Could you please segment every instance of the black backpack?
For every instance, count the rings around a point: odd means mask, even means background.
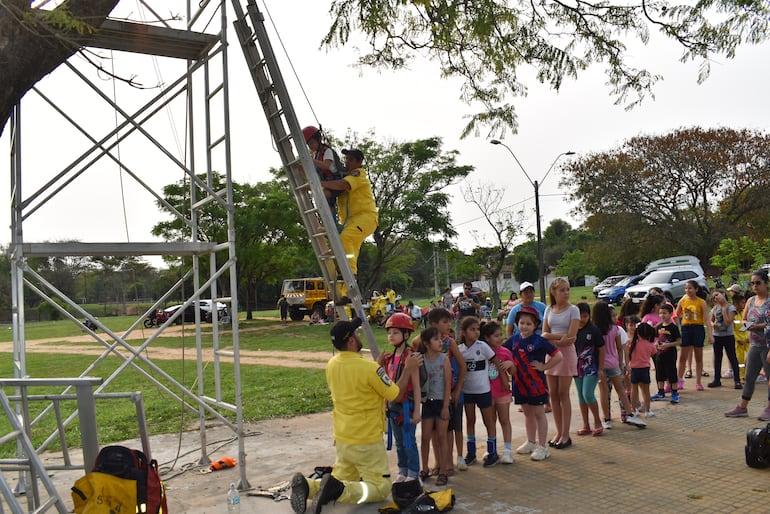
[[[745,459],[748,466],[754,468],[767,468],[770,464],[770,423],[766,427],[760,428],[754,428],[747,430],[746,434]]]

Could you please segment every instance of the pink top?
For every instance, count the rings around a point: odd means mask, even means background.
[[[613,325],[607,334],[603,336],[605,352],[604,357],[604,369],[611,369],[619,367],[619,358],[615,341],[619,331],[617,326]]]
[[[630,362],[629,364],[631,369],[648,368],[650,367],[650,361],[652,357],[657,351],[655,344],[645,339],[639,338],[636,343],[633,353],[630,356]]]
[[[505,390],[500,376],[500,372],[495,365],[489,362],[489,370],[491,394],[493,398],[497,398],[511,395],[510,384],[510,379],[508,380],[509,388]],[[513,362],[511,351],[501,346],[494,350],[497,357],[501,362],[509,361]]]

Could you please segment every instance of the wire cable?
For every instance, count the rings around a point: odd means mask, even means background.
[[[123,176],[122,162],[120,146],[120,137],[119,132],[116,132],[116,155],[118,162],[118,169],[121,199],[124,223],[124,227],[126,235],[126,241],[130,243],[130,237],[127,216],[127,214]],[[110,49],[110,55],[112,82],[113,104],[117,105],[117,96],[114,61],[115,61],[114,51]],[[117,109],[114,109],[114,119],[116,131],[119,125],[118,114]]]
[[[266,1],[263,0],[264,9],[276,34],[276,36],[286,57],[290,67],[296,79],[302,93],[316,123],[320,125],[320,122],[316,113],[313,108],[306,91],[285,46],[280,34],[267,6]]]

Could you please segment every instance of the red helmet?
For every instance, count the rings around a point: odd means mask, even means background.
[[[388,319],[385,326],[386,329],[392,328],[396,328],[404,330],[409,330],[410,332],[414,332],[414,326],[411,319],[409,315],[402,313],[393,313]]]
[[[306,143],[316,134],[320,132],[320,131],[317,127],[313,126],[308,126],[302,129],[303,136],[306,142]]]

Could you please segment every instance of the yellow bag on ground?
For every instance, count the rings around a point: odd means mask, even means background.
[[[114,513],[129,514],[135,514],[137,507],[137,481],[120,478],[113,475],[97,472],[90,472],[77,480],[71,489],[75,514],[110,514]]]

